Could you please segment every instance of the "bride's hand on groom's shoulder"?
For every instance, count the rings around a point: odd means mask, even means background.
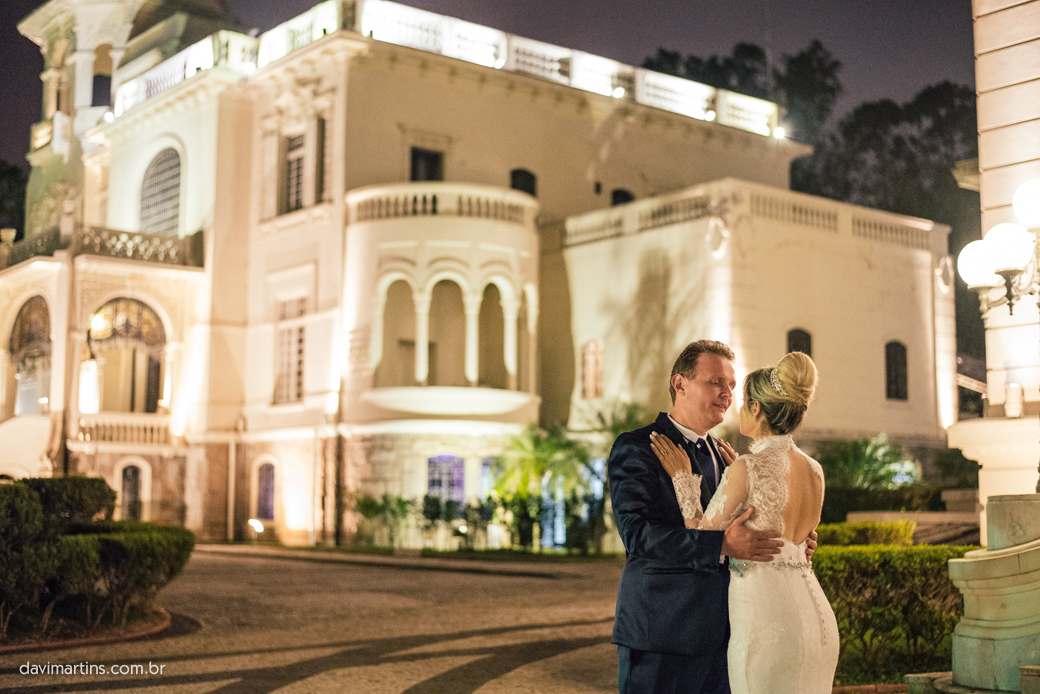
[[[754,511],[754,507],[749,507],[743,514],[735,519],[725,531],[722,546],[722,553],[727,556],[739,559],[768,562],[772,560],[774,555],[779,554],[784,542],[774,530],[756,530],[745,527],[744,523],[750,518]]]
[[[654,453],[669,476],[673,477],[677,474],[684,471],[692,474],[692,465],[686,452],[677,446],[667,437],[653,431],[650,435],[650,444]]]
[[[739,457],[736,451],[728,442],[718,439],[719,450],[723,457],[725,466],[729,466]]]

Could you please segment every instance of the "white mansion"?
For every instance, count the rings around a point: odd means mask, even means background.
[[[120,494],[120,516],[183,524],[207,539],[246,536],[249,518],[263,519],[283,543],[321,542],[353,527],[349,498],[357,491],[474,500],[487,482],[488,463],[526,424],[564,421],[581,430],[595,408],[626,400],[665,410],[670,364],[684,343],[703,336],[727,341],[738,352],[738,376],[795,348],[811,352],[822,374],[819,398],[802,434],[809,440],[887,434],[909,445],[943,446],[957,412],[952,277],[945,226],[789,192],[789,163],[810,150],[783,137],[777,105],[382,0],[330,0],[256,38],[237,32],[220,0],[49,0],[18,26],[45,56],[42,120],[32,128],[26,240],[0,244],[0,474],[14,477],[70,473],[104,477]]]

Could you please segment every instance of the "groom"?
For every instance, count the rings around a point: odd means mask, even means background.
[[[726,466],[737,457],[732,448],[706,434],[721,423],[732,401],[736,385],[732,350],[720,341],[700,340],[687,345],[674,363],[669,388],[674,406],[669,414],[660,413],[655,423],[617,438],[608,461],[611,500],[615,522],[626,549],[627,559],[619,585],[612,642],[618,646],[618,683],[621,694],[672,693],[729,694],[726,652],[729,635],[728,610],[729,572],[723,556],[770,562],[783,543],[772,531],[758,531],[743,527],[753,508],[736,519],[724,532],[686,529],[671,481],[650,447],[650,432],[659,432],[687,451],[695,474],[702,474],[701,503],[706,508]]]

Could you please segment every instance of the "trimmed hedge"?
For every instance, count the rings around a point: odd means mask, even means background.
[[[97,514],[110,514],[116,496],[103,480],[79,478],[25,480],[0,487],[0,641],[5,640],[13,623],[18,634],[46,634],[53,615],[59,616],[66,631],[94,630],[107,615],[113,623],[125,623],[132,610],[149,611],[157,592],[182,570],[194,548],[195,536],[186,529],[145,523],[104,521],[90,522]]]
[[[848,513],[856,511],[945,511],[945,505],[941,498],[941,489],[923,484],[911,484],[893,489],[867,490],[859,488],[827,487],[823,505],[821,522],[827,524],[844,522]]]
[[[835,545],[839,546],[860,545],[889,545],[908,546],[913,544],[913,533],[916,527],[916,522],[907,520],[888,522],[870,522],[821,524],[817,528],[819,545]]]
[[[949,578],[947,562],[975,548],[921,545],[909,547],[874,545],[840,547],[821,545],[813,557],[814,571],[836,615],[842,648],[835,682],[846,684],[897,681],[907,673],[950,670],[950,636],[963,611],[962,597]]]

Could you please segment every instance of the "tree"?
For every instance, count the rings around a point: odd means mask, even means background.
[[[0,228],[14,228],[18,230],[16,238],[20,239],[24,237],[25,215],[25,205],[27,177],[23,170],[3,160],[0,160]]]
[[[903,105],[888,99],[863,103],[840,120],[835,128],[815,144],[814,154],[793,162],[791,174],[792,190],[928,219],[952,226],[948,250],[955,257],[968,242],[981,237],[978,193],[960,189],[951,171],[957,162],[977,157],[976,97],[971,87],[944,82],[927,87]],[[975,298],[959,278],[956,285],[958,351],[980,358],[984,355],[984,333]]]
[[[731,55],[703,58],[691,55],[684,58],[679,52],[658,47],[656,54],[645,59],[642,66],[647,69],[683,77],[715,87],[775,101],[786,110],[785,120],[792,135],[805,142],[815,143],[822,135],[824,126],[842,89],[839,77],[841,63],[817,40],[813,40],[807,48],[794,55],[784,55],[781,61],[782,69],[775,66],[770,70],[768,56],[762,47],[749,43],[736,43]]]

